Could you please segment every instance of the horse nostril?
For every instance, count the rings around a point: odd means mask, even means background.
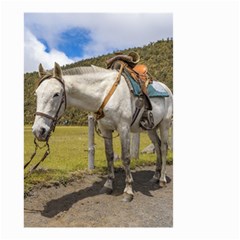
[[[41,128],[41,132],[40,130],[41,135],[45,135],[43,134],[47,131],[46,130],[45,128]]]

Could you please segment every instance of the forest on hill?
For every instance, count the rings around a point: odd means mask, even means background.
[[[165,83],[173,91],[173,39],[168,39],[166,40],[161,40],[156,42],[152,42],[146,46],[140,47],[131,48],[119,51],[124,54],[128,54],[129,52],[134,51],[139,54],[141,59],[139,63],[143,63],[146,64],[150,73],[156,80]],[[33,124],[34,118],[34,114],[36,110],[36,99],[34,95],[37,80],[38,80],[38,72],[33,72],[31,73],[25,73],[24,76],[24,124]],[[63,125],[87,125],[87,113],[76,109],[76,108],[71,107],[68,108],[58,124]],[[104,55],[80,61],[62,66],[62,69],[68,69],[73,67],[84,66],[88,66],[93,65],[106,68],[106,60],[114,56],[114,52],[110,54]]]

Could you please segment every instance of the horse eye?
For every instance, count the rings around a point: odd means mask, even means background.
[[[59,93],[55,93],[53,97],[58,97],[59,95]]]

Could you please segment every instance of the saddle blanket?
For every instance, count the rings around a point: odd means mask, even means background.
[[[160,83],[156,81],[153,81],[153,83],[148,85],[147,89],[148,93],[148,97],[152,98],[155,97],[169,97],[169,95],[168,93]],[[127,76],[131,84],[133,93],[135,96],[139,96],[141,92],[141,89],[138,83],[128,74],[127,75]]]

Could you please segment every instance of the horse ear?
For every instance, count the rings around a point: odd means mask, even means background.
[[[43,67],[41,63],[39,65],[39,70],[38,74],[40,78],[41,78],[46,75],[46,72]]]
[[[59,64],[55,62],[53,73],[53,77],[56,77],[61,79],[62,77],[62,72],[61,68]]]

